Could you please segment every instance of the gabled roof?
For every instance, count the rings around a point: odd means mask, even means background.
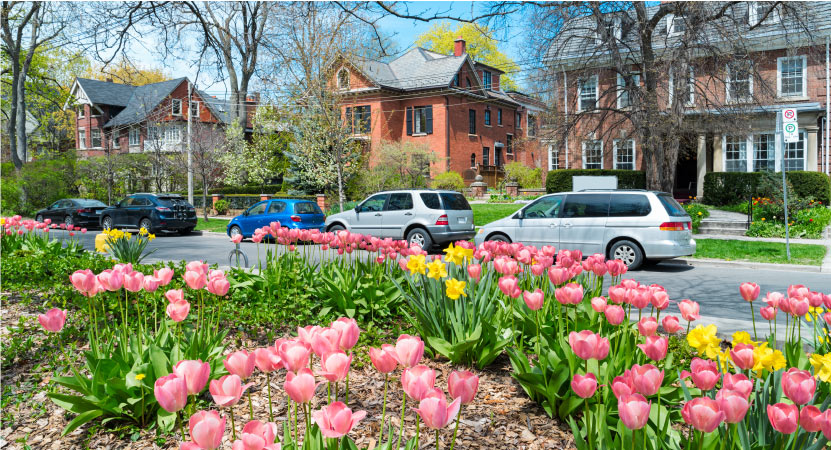
[[[95,104],[119,106],[124,107],[127,103],[136,87],[136,86],[92,79],[81,78],[77,78],[76,83],[83,91],[91,103]]]
[[[455,75],[467,59],[467,55],[459,56],[446,55],[434,52],[421,48],[414,48],[389,63],[364,59],[353,59],[352,63],[366,76],[374,83],[380,87],[404,90],[418,89],[449,86]]]
[[[123,110],[105,124],[105,128],[134,124],[142,121],[166,98],[171,94],[174,89],[187,80],[186,77],[134,87],[131,97],[127,101]]]

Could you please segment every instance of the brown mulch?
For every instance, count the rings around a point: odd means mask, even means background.
[[[13,362],[2,374],[3,394],[23,397],[21,402],[4,403],[14,417],[13,425],[0,429],[0,450],[53,449],[178,449],[178,434],[163,436],[164,443],[161,447],[156,444],[156,430],[144,431],[137,436],[131,436],[135,429],[112,424],[102,425],[97,420],[83,426],[63,438],[59,435],[72,416],[46,398],[50,365],[32,359]],[[484,370],[470,369],[480,377],[479,391],[473,403],[463,406],[456,449],[574,449],[572,436],[566,424],[546,416],[542,409],[530,400],[511,376],[511,366],[505,355]],[[367,364],[351,371],[349,407],[354,411],[365,410],[369,414],[350,434],[360,448],[372,448],[377,444],[383,399],[383,376]],[[2,297],[2,345],[8,345],[10,326],[17,326],[18,318],[23,315],[36,316],[40,311],[37,300],[25,306],[16,294],[4,293]],[[388,429],[390,422],[397,436],[400,423],[402,394],[399,369],[390,376],[386,420]],[[266,388],[266,374],[256,370],[250,381],[255,385],[251,387],[255,418],[265,422],[269,417]],[[287,420],[286,399],[282,386],[286,372],[271,373],[272,403],[275,420],[281,429]],[[445,361],[425,359],[424,363],[438,372],[436,386],[446,391],[448,374],[458,368]],[[238,433],[249,418],[249,405],[245,396],[234,409]],[[405,421],[404,440],[415,435],[415,416],[412,401],[408,399]],[[421,448],[435,449],[435,433],[421,425]],[[44,336],[35,318],[26,324],[38,347],[42,344]],[[449,448],[454,428],[450,425],[440,433],[441,448]],[[313,411],[326,404],[326,386],[322,384],[313,403]],[[243,339],[243,347],[250,350],[266,343]],[[225,449],[230,449],[230,419],[227,424]],[[301,411],[297,425],[302,435],[304,422]],[[42,379],[38,384],[32,383],[31,379]],[[366,352],[367,348],[359,348],[356,352]],[[36,347],[31,354],[38,355]]]

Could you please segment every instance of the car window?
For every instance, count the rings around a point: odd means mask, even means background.
[[[609,217],[638,217],[647,216],[651,211],[651,207],[647,196],[640,194],[615,194],[611,196],[609,211]]]
[[[148,206],[151,204],[149,199],[148,199],[144,197],[132,197],[128,203],[129,206]]]
[[[443,204],[443,209],[448,210],[472,210],[469,204],[463,195],[459,193],[441,193],[439,194]]]
[[[263,214],[266,208],[267,202],[260,202],[251,207],[248,211],[248,215],[258,215]]]
[[[388,194],[376,194],[368,199],[363,203],[359,206],[359,212],[382,211],[386,202]]]
[[[688,214],[684,208],[672,197],[668,194],[659,194],[658,198],[670,216],[688,216]]]
[[[441,205],[438,194],[434,193],[421,193],[420,198],[427,208],[432,209],[437,209],[435,210],[441,209]]]
[[[192,208],[192,206],[183,198],[179,196],[157,196],[156,200],[160,206],[164,206],[170,208],[181,206]]]
[[[55,208],[66,208],[70,206],[68,201],[66,200],[61,200],[55,203]]]
[[[297,214],[323,214],[323,213],[316,203],[310,202],[301,202],[299,203],[295,203],[294,208],[294,212]]]
[[[269,205],[268,209],[268,213],[270,214],[281,213],[285,211],[286,207],[286,203],[281,201],[272,201]]]
[[[557,218],[560,212],[560,208],[563,198],[562,196],[552,196],[550,197],[542,197],[531,204],[523,210],[523,219]]]
[[[60,208],[60,203],[61,205],[62,201],[57,201],[50,205],[48,209],[55,209]]]
[[[387,208],[387,210],[393,211],[402,210],[408,210],[413,208],[413,201],[411,193],[392,193],[390,197]]]
[[[118,203],[119,208],[120,207],[126,207],[128,204],[128,200],[129,202],[130,198],[126,198],[122,200]]]
[[[78,199],[74,201],[80,206],[83,207],[103,207],[107,206],[103,203],[97,200],[87,199]]]
[[[579,218],[602,217],[608,217],[610,194],[569,194],[566,198],[562,217],[567,218]]]

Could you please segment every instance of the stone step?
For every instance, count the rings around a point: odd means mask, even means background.
[[[747,222],[721,221],[707,221],[705,220],[700,223],[699,228],[702,229],[709,229],[716,228],[725,229],[746,230],[748,227]]]
[[[727,235],[744,236],[747,229],[723,228],[714,228],[716,227],[706,228],[700,227],[698,235]]]

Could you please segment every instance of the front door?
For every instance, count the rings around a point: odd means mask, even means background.
[[[559,216],[564,195],[554,195],[541,197],[523,209],[521,213],[522,218],[518,220],[518,225],[516,234],[518,241],[528,245],[533,245],[539,248],[546,245],[559,246],[560,234],[560,220]]]
[[[579,250],[586,256],[596,253],[603,253],[602,245],[605,238],[605,228],[608,216],[610,194],[587,194],[579,193],[567,195],[563,208],[560,232],[560,248],[571,250]]]
[[[384,216],[384,210],[389,194],[383,193],[374,195],[369,198],[359,205],[356,211],[354,223],[352,225],[352,231],[378,237],[383,233],[382,229]]]
[[[391,193],[385,209],[382,223],[383,229],[381,237],[388,237],[398,239],[404,239],[403,234],[407,224],[413,219],[413,201],[411,193]]]

